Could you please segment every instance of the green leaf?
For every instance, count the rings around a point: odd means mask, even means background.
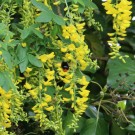
[[[98,9],[97,5],[93,2],[89,0],[83,0],[84,3],[86,7],[89,7],[93,9]]]
[[[43,35],[39,30],[33,29],[33,33],[39,37],[41,39],[43,39],[44,36]]]
[[[37,67],[42,67],[42,62],[34,56],[30,54],[28,54],[28,59],[31,64]]]
[[[12,81],[13,76],[7,71],[3,71],[5,72],[0,72],[0,85],[3,89],[7,91],[11,89],[16,89],[16,87],[15,87],[13,82]]]
[[[27,52],[27,48],[25,47],[24,49],[23,47],[19,45],[17,48],[17,56],[19,60],[19,67],[22,74],[26,69],[28,64]]]
[[[87,121],[86,119],[85,126],[80,133],[80,135],[96,135],[96,128],[97,126],[96,119],[88,119]]]
[[[28,37],[31,33],[31,29],[30,28],[26,28],[23,30],[21,30],[21,39],[23,40]]]
[[[17,50],[16,54],[17,52],[17,56],[21,62],[26,56],[27,52],[26,46],[25,48],[20,45],[18,45]]]
[[[97,119],[91,118],[92,119],[87,119],[82,130],[81,129],[80,135],[109,135],[109,127],[107,123],[106,123],[104,119],[99,119],[97,122]]]
[[[15,0],[17,4],[21,6],[23,2],[23,0]]]
[[[73,0],[74,3],[77,3],[78,0]]]
[[[75,73],[78,78],[82,78],[83,74],[78,67]]]
[[[55,87],[51,86],[47,86],[47,89],[46,94],[51,95],[49,96],[54,97],[56,90],[55,92]]]
[[[89,108],[88,106],[85,112],[85,113],[88,117],[95,118],[97,117],[97,110],[95,106],[89,106]]]
[[[9,52],[4,50],[2,51],[2,55],[4,59],[4,60],[8,66],[9,68],[13,68],[11,67],[13,66],[11,56]]]
[[[112,125],[110,132],[111,132],[111,135],[127,135],[127,132],[126,131],[121,129],[118,125],[118,124],[113,122]]]
[[[59,30],[59,29],[58,25],[54,25],[52,32],[51,30],[51,35],[54,37],[58,34]]]
[[[65,23],[65,22],[62,17],[58,16],[59,15],[54,15],[53,17],[53,21],[59,25],[64,25]]]
[[[85,8],[84,6],[79,5],[78,12],[82,14],[84,12]]]
[[[85,6],[84,2],[82,1],[84,0],[77,0],[77,1],[80,5]]]
[[[46,6],[44,6],[46,5],[40,2],[35,1],[37,0],[31,0],[32,4],[36,7],[42,11],[50,12],[49,8]]]
[[[1,73],[0,71],[0,87],[1,85],[2,87],[5,82],[6,81],[4,76],[2,71]]]
[[[129,125],[125,128],[130,131],[135,131],[135,126],[135,120],[133,121],[132,121],[134,124],[134,125],[132,124]]]
[[[108,86],[112,87],[113,88],[117,88],[117,89],[122,91],[123,89],[123,91],[126,90],[126,91],[130,90],[134,90],[135,88],[135,79],[134,81],[135,75],[135,60],[133,60],[130,58],[126,58],[125,61],[126,59],[126,63],[123,63],[122,61],[118,59],[113,59],[112,61],[112,59],[108,61],[107,67],[109,71],[109,75],[107,79],[107,82]]]
[[[77,127],[76,132],[79,132],[77,133],[81,132],[81,131],[84,126],[84,122],[85,124],[86,119],[82,117],[80,117],[78,123],[78,129]]]
[[[23,60],[19,65],[19,67],[22,74],[26,69],[28,64],[28,60],[27,55]]]
[[[22,29],[24,30],[18,29],[18,30],[21,34],[21,39],[23,40],[27,38],[30,34],[35,33],[37,34],[38,33],[34,31],[34,29],[39,27],[39,24],[33,24],[27,28]],[[39,33],[38,34],[39,36]]]
[[[50,12],[48,12],[42,11],[44,12],[40,12],[42,13],[37,17],[35,21],[38,22],[50,22],[52,20],[53,16],[54,15]]]
[[[73,129],[69,128],[68,125],[70,125],[72,122],[73,117],[73,113],[72,113],[69,111],[68,110],[67,115],[64,119],[63,124],[63,129],[65,130],[65,134],[68,135],[72,135],[73,133]]]

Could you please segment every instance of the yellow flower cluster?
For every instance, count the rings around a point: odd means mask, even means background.
[[[71,109],[72,108],[74,108],[76,112],[77,115],[82,115],[82,113],[86,110],[87,106],[86,101],[88,100],[88,96],[90,91],[85,89],[87,88],[87,87],[89,83],[84,75],[83,77],[82,75],[82,78],[79,78],[76,83],[74,82],[75,83],[71,82],[69,85],[69,87],[66,87],[64,90],[70,94],[72,96],[68,98],[64,97],[63,98],[63,102],[68,102],[72,101]],[[83,87],[79,88],[77,87],[77,83],[81,85]]]
[[[70,83],[71,82],[73,77],[73,73],[69,72],[64,72],[62,68],[61,67],[61,63],[57,63],[56,65],[55,63],[55,68],[56,66],[57,70],[59,77],[60,81],[61,80],[66,84]]]
[[[1,86],[0,89],[0,129],[3,128],[3,130],[7,128],[11,127],[10,115],[11,115],[10,101],[11,95],[12,97],[12,92],[10,91],[6,92]]]
[[[80,88],[80,91],[79,89],[78,93],[80,96],[81,97],[77,97],[75,108],[76,114],[82,115],[82,113],[84,113],[87,107],[87,104],[86,103],[88,99],[88,94],[89,96],[90,91],[86,89],[89,83],[86,78],[85,76],[81,76],[83,77],[80,79],[78,79],[78,83],[84,87]]]
[[[68,26],[63,26],[62,28],[63,32],[62,36],[66,38],[64,39],[69,39],[74,42],[77,43],[78,43],[84,42],[84,35],[78,33],[82,33],[83,28],[85,25],[85,23],[81,23],[83,24],[76,24],[76,26],[75,26],[72,24],[71,24]]]
[[[47,94],[43,94],[42,96],[42,100],[41,98],[39,103],[35,103],[37,104],[31,109],[34,111],[35,115],[35,119],[38,121],[40,121],[40,126],[44,125],[46,121],[47,117],[46,119],[47,116],[44,111],[50,112],[54,110],[55,108],[53,104],[52,106],[52,97],[51,96]]]
[[[49,54],[44,54],[38,57],[38,59],[40,59],[42,63],[44,63],[51,60],[51,59],[55,57],[54,52],[53,52]]]
[[[52,86],[53,85],[52,81],[53,81],[55,77],[55,73],[54,70],[46,69],[45,73],[46,71],[45,76],[47,79],[47,81],[43,81],[43,83],[45,87],[48,86]]]
[[[63,102],[67,102],[72,101],[72,109],[74,104],[75,98],[75,93],[76,85],[73,83],[71,83],[69,87],[65,88],[65,92],[66,91],[72,96],[69,98],[63,97]]]
[[[132,5],[131,1],[126,0],[122,0],[118,3],[117,4],[113,4],[112,5],[111,0],[108,0],[104,3],[103,4],[104,6],[107,11],[107,12],[105,13],[110,14],[112,15],[114,19],[113,20],[113,29],[117,32],[113,33],[109,33],[109,36],[115,36],[117,35],[119,40],[123,40],[126,35],[126,29],[130,26],[131,14],[132,12],[130,11],[132,7],[131,3]]]
[[[26,89],[31,89],[32,88],[31,83],[30,85],[27,81],[24,86]]]
[[[11,104],[11,113],[10,118],[13,123],[18,124],[18,121],[24,121],[22,120],[27,121],[27,114],[24,112],[23,107],[23,102],[25,98],[25,97],[23,94],[22,96],[22,92],[14,91],[13,92],[12,96],[10,100]]]
[[[78,23],[74,25],[72,24],[71,24],[68,26],[63,26],[62,29],[63,34],[62,35],[65,39],[69,39],[70,41],[70,43],[68,44],[63,42],[59,40],[58,40],[56,44],[57,44],[58,48],[60,48],[60,50],[64,55],[62,59],[65,61],[70,61],[71,64],[72,62],[72,69],[74,70],[79,66],[82,71],[85,70],[88,65],[90,65],[90,61],[89,57],[90,51],[88,48],[87,44],[84,41],[84,35],[83,35],[85,23]]]

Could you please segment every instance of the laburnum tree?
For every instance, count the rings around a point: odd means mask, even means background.
[[[131,34],[135,33],[134,25],[134,1],[128,0],[108,0],[104,1],[88,0],[1,0],[0,3],[0,135],[26,135],[30,134],[61,135],[106,135],[113,134],[125,135],[127,134],[132,135],[135,133],[134,100],[135,93],[134,68],[135,63],[132,51],[134,52],[134,36]]]

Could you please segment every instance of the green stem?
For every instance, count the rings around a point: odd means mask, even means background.
[[[70,18],[70,22],[72,22],[72,18],[70,14],[69,7],[67,1],[68,0],[65,0],[65,5],[66,3],[68,17]]]
[[[98,85],[103,92],[103,89],[100,84],[94,81],[89,81],[92,82],[94,84]]]
[[[135,125],[132,121],[128,120],[124,112],[121,110],[122,114],[127,122],[128,122],[134,126],[135,126]]]

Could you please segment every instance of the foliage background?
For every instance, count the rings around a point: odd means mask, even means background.
[[[135,133],[135,86],[135,69],[134,71],[135,63],[134,55],[135,49],[135,22],[133,19],[130,26],[127,30],[127,36],[124,41],[120,41],[121,48],[120,51],[121,55],[127,54],[131,57],[125,58],[126,64],[117,58],[111,60],[108,54],[110,52],[110,48],[107,42],[109,38],[107,34],[108,32],[112,31],[112,18],[109,14],[108,16],[102,5],[102,1],[97,0],[89,1],[92,9],[91,19],[90,21],[88,17],[80,16],[85,18],[84,21],[86,24],[85,29],[85,41],[92,53],[91,59],[93,60],[97,59],[98,64],[100,68],[97,70],[90,71],[88,70],[82,71],[89,79],[91,83],[87,86],[90,91],[87,109],[78,122],[79,126],[76,131],[76,133],[73,133],[74,130],[68,127],[72,122],[73,118],[73,112],[69,110],[63,114],[63,128],[66,132],[66,135],[78,134],[83,135],[117,135],[134,135]],[[14,85],[11,78],[13,78],[16,76],[23,77],[24,72],[29,64],[38,69],[43,65],[34,55],[40,48],[42,53],[43,45],[47,42],[51,43],[52,42],[48,37],[45,39],[46,35],[51,33],[51,36],[54,37],[58,34],[61,35],[61,27],[64,23],[63,19],[60,16],[59,10],[61,10],[61,14],[64,14],[63,8],[65,7],[65,4],[60,5],[59,8],[51,5],[55,14],[52,18],[52,12],[47,9],[47,15],[42,12],[43,18],[42,16],[38,17],[34,15],[33,5],[35,9],[46,9],[32,0],[13,0],[9,1],[3,0],[0,1],[1,5],[0,18],[1,22],[0,27],[0,35],[1,41],[0,41],[2,54],[0,66],[0,84],[7,92],[10,88],[14,89]],[[14,132],[19,135],[38,134],[52,135],[56,133],[50,129],[46,130],[40,128],[39,123],[35,122],[33,118],[29,118],[29,120],[24,121],[22,116],[23,112],[19,115],[21,116],[20,120],[17,120],[17,125],[15,125],[16,121],[14,121],[8,131]],[[27,99],[27,91],[21,87],[26,83],[23,81],[18,85],[20,94],[20,101],[22,100],[24,105],[21,110],[25,111],[30,117],[34,115],[30,108],[34,103]],[[67,2],[69,5],[73,3],[77,3],[81,7],[79,12],[83,12],[83,8],[87,8],[87,6],[83,7],[82,0],[73,0],[75,1],[68,0]],[[132,17],[135,16],[135,1],[132,0]],[[15,71],[15,76],[11,73],[9,69],[13,69],[14,65],[20,67]],[[40,24],[44,24],[47,26],[46,29],[41,27],[40,32],[37,28],[43,25]],[[28,49],[19,45],[22,44],[25,46],[23,43],[29,44]],[[47,53],[51,53],[52,49],[46,49]],[[10,9],[14,15],[8,14]],[[3,7],[2,4],[5,5],[5,9],[2,10]],[[23,90],[23,94],[21,96],[21,89]],[[75,73],[77,77],[80,73]],[[32,3],[30,7],[28,2]],[[11,6],[16,3],[15,7]],[[35,18],[38,23],[34,22]],[[41,13],[37,10],[36,13]],[[29,55],[26,58],[26,53]],[[100,31],[102,27],[103,31]],[[3,62],[2,58],[3,56],[4,62]],[[61,55],[58,53],[59,57]]]

